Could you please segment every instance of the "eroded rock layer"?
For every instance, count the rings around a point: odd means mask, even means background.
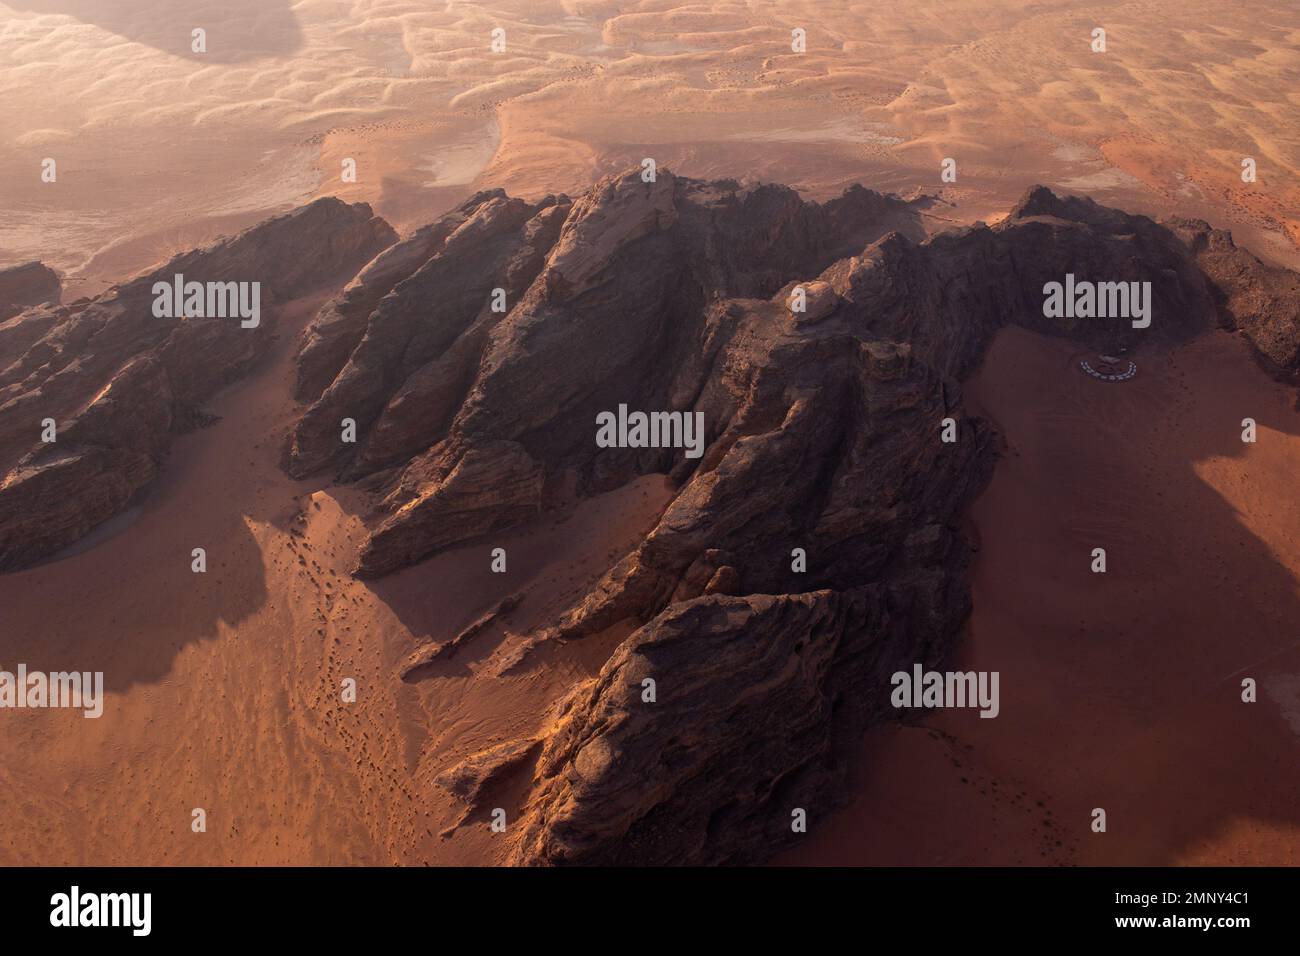
[[[179,255],[164,266],[92,298],[28,309],[0,326],[0,571],[24,567],[56,553],[123,509],[158,474],[173,435],[198,420],[200,404],[222,386],[241,375],[262,354],[274,329],[276,305],[352,274],[397,237],[367,206],[323,199],[200,250]],[[174,318],[155,315],[155,282],[173,284],[178,273],[186,283],[260,283],[258,325],[246,328],[239,318]]]
[[[1108,351],[1190,336],[1215,323],[1241,332],[1275,373],[1300,368],[1300,285],[1295,274],[1265,264],[1201,221],[1157,222],[1035,188],[1002,220],[923,238],[918,204],[855,188],[827,204],[806,202],[787,187],[687,180],[663,171],[649,184],[636,172],[603,180],[585,195],[526,201],[486,190],[402,241],[364,206],[323,199],[97,296],[61,306],[38,270],[14,278],[18,313],[0,325],[0,570],[22,567],[49,556],[123,509],[155,477],[175,433],[202,420],[201,403],[256,361],[274,327],[275,303],[356,276],[315,318],[299,343],[294,391],[303,406],[284,453],[291,474],[362,482],[379,497],[356,573],[378,576],[528,521],[546,510],[656,472],[670,476],[676,492],[651,529],[579,602],[500,656],[500,677],[529,668],[538,644],[581,639],[630,622],[631,631],[595,678],[581,684],[529,735],[453,766],[437,779],[469,805],[518,772],[529,776],[528,799],[510,828],[510,860],[525,864],[751,862],[776,852],[791,836],[791,811],[823,812],[841,791],[846,753],[865,726],[891,717],[888,675],[913,665],[942,666],[970,605],[962,514],[992,472],[997,436],[962,407],[962,385],[1000,327],[1010,322]],[[263,319],[252,329],[233,319],[166,319],[153,314],[154,284],[182,273],[191,282],[261,282]],[[1149,284],[1151,322],[1045,314],[1044,287],[1070,276],[1088,282]],[[597,421],[627,411],[699,417],[698,455],[680,441],[655,448],[597,443]],[[473,637],[483,618],[448,643],[413,652],[399,669],[411,681]],[[56,423],[57,440],[42,441],[46,420]]]
[[[7,268],[0,268],[0,324],[27,308],[49,302],[58,303],[61,293],[61,279],[53,270],[38,262],[31,262]]]
[[[394,249],[325,310],[302,344],[300,391],[311,402],[293,436],[289,466],[299,475],[327,469],[381,489],[384,501],[356,570],[375,576],[532,518],[568,487],[590,495],[650,472],[669,473],[679,490],[641,546],[615,564],[589,594],[532,641],[579,639],[630,619],[638,625],[593,681],[577,689],[543,730],[524,818],[514,825],[513,861],[525,863],[696,863],[753,861],[789,839],[792,808],[827,805],[840,786],[845,741],[887,715],[890,673],[943,662],[969,605],[960,517],[991,471],[996,445],[987,425],[962,413],[961,385],[1001,326],[1010,322],[1107,350],[1190,336],[1216,322],[1239,329],[1278,367],[1296,366],[1296,276],[1264,265],[1201,222],[1164,224],[1035,188],[997,226],[976,225],[917,242],[916,207],[857,188],[828,204],[806,203],[783,187],[694,182],[663,173],[651,184],[632,174],[607,179],[582,198],[550,197],[535,205],[484,192]],[[598,446],[596,417],[620,408],[703,414],[705,442],[699,458],[676,448]],[[1150,284],[1150,327],[1128,314],[1099,318],[1048,317],[1045,286],[1071,276],[1091,282]],[[342,420],[358,424],[356,443],[339,441]],[[527,646],[510,663],[527,667]]]

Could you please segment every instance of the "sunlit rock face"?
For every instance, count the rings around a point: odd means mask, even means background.
[[[158,269],[88,299],[31,308],[0,326],[0,472],[0,569],[13,570],[46,558],[121,511],[159,472],[174,434],[202,420],[201,404],[220,387],[238,378],[264,353],[275,328],[276,305],[351,274],[397,237],[368,207],[326,198],[202,249],[179,255]],[[208,290],[243,292],[259,306],[254,317],[195,315],[203,309],[177,307],[167,292],[176,287],[177,277],[208,300]]]
[[[634,172],[605,179],[585,195],[526,202],[483,192],[382,256],[318,316],[300,344],[298,390],[310,403],[290,437],[290,471],[365,480],[384,496],[356,573],[378,576],[545,513],[567,489],[588,496],[652,472],[670,474],[678,491],[642,544],[534,641],[578,639],[630,619],[640,623],[594,680],[575,691],[540,744],[530,799],[512,858],[524,863],[741,862],[771,854],[789,831],[789,811],[841,786],[844,740],[891,712],[883,693],[891,671],[943,661],[970,606],[965,574],[970,554],[958,518],[989,476],[996,452],[990,427],[963,412],[961,386],[999,328],[1012,323],[1107,350],[1188,337],[1216,323],[1241,329],[1278,368],[1295,364],[1296,277],[1265,266],[1202,223],[1162,224],[1035,187],[998,226],[973,225],[920,242],[906,237],[913,206],[857,187],[821,206],[780,187],[692,181],[661,170],[653,183]],[[597,423],[618,408],[623,433],[631,408],[702,416],[705,445],[696,456],[670,444],[597,441]],[[1072,275],[1131,288],[1144,316],[1047,308],[1046,290]],[[356,442],[338,440],[343,417],[357,422]],[[642,698],[649,679],[659,690],[654,705]]]

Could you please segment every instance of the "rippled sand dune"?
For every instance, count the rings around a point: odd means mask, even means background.
[[[317,194],[367,200],[399,228],[415,225],[481,185],[527,196],[582,189],[602,174],[649,156],[685,175],[771,178],[821,196],[856,180],[898,192],[934,191],[950,201],[935,214],[961,222],[995,214],[1035,181],[1080,191],[1140,211],[1174,211],[1206,217],[1280,260],[1296,263],[1299,151],[1300,7],[1257,0],[1227,6],[1205,0],[1094,4],[1085,15],[1075,3],[900,0],[866,3],[767,2],[696,4],[519,0],[499,3],[328,2],[145,0],[16,0],[0,4],[0,208],[0,259],[42,258],[71,273],[70,290],[87,290]],[[938,164],[947,156],[958,161],[958,182],[941,183]],[[1258,161],[1258,183],[1242,183],[1239,163],[1248,155]],[[58,183],[40,182],[41,161],[58,161]],[[1089,49],[1094,25],[1107,29],[1107,52]],[[807,30],[807,53],[790,52],[793,29]],[[205,29],[207,52],[191,53],[191,31]],[[346,158],[357,160],[357,182],[340,180]],[[491,50],[496,28],[504,29],[504,52]]]

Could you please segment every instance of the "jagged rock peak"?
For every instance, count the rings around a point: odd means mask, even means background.
[[[0,571],[21,568],[55,554],[125,508],[158,474],[174,434],[202,418],[199,406],[221,386],[242,375],[264,352],[274,328],[279,304],[330,283],[343,281],[397,237],[367,206],[326,197],[200,249],[180,254],[163,265],[93,298],[29,308],[0,327]]]
[[[0,324],[27,308],[48,302],[57,304],[61,295],[61,280],[58,273],[38,261],[34,261],[0,269]]]

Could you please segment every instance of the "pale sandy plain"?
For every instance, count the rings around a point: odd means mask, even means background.
[[[1206,217],[1267,258],[1300,268],[1300,8],[1290,2],[889,0],[878,2],[408,2],[404,0],[14,0],[0,3],[0,263],[39,258],[64,271],[69,299],[321,194],[364,201],[405,231],[476,189],[498,186],[529,197],[582,189],[603,174],[651,158],[683,175],[775,179],[822,199],[855,182],[907,195],[934,194],[933,227],[1000,216],[1028,184],[1043,183],[1136,211]],[[666,492],[653,478],[509,538],[510,580],[484,579],[486,547],[451,553],[379,583],[352,582],[344,572],[357,541],[356,492],[286,479],[276,467],[279,435],[295,411],[287,395],[290,340],[318,302],[298,302],[259,372],[213,403],[219,424],[179,440],[164,476],[139,511],[63,560],[0,580],[0,665],[105,670],[111,721],[64,713],[8,713],[0,740],[0,863],[444,863],[492,861],[499,849],[477,824],[440,837],[459,815],[430,781],[450,760],[541,724],[546,706],[601,661],[618,634],[574,648],[515,679],[489,677],[493,657],[597,575],[651,523]],[[1004,716],[992,722],[952,715],[871,735],[852,804],[814,827],[794,862],[1294,862],[1300,845],[1297,509],[1298,428],[1289,393],[1262,376],[1235,340],[1218,335],[1167,356],[1143,356],[1138,380],[1112,387],[1073,374],[1069,346],[1006,333],[970,392],[1007,435],[1010,451],[970,518],[982,545],[974,571],[975,613],[958,661],[1004,672]],[[397,682],[392,669],[419,640],[447,635],[516,589],[528,597],[503,630],[418,683]],[[1111,542],[1115,570],[1101,581],[1075,555],[1099,536]],[[1242,669],[1271,680],[1258,706],[1232,704]],[[188,553],[201,543],[221,557],[205,578],[189,573]],[[1092,839],[1085,814],[1094,805],[1113,807],[1111,834]],[[1249,414],[1264,425],[1259,444],[1243,448],[1234,429]],[[333,705],[342,676],[362,684],[357,706]],[[209,833],[189,833],[191,808],[208,809]],[[958,183],[939,181],[942,158],[958,160]],[[1244,156],[1257,159],[1259,182],[1240,182]],[[1108,30],[1107,53],[1089,51],[1094,26]],[[793,28],[807,29],[807,54],[789,51]],[[192,29],[207,30],[207,53],[189,52]],[[44,158],[58,161],[58,183],[39,181]],[[357,160],[358,182],[339,180],[344,158]],[[505,28],[506,52],[489,51],[493,28]]]

